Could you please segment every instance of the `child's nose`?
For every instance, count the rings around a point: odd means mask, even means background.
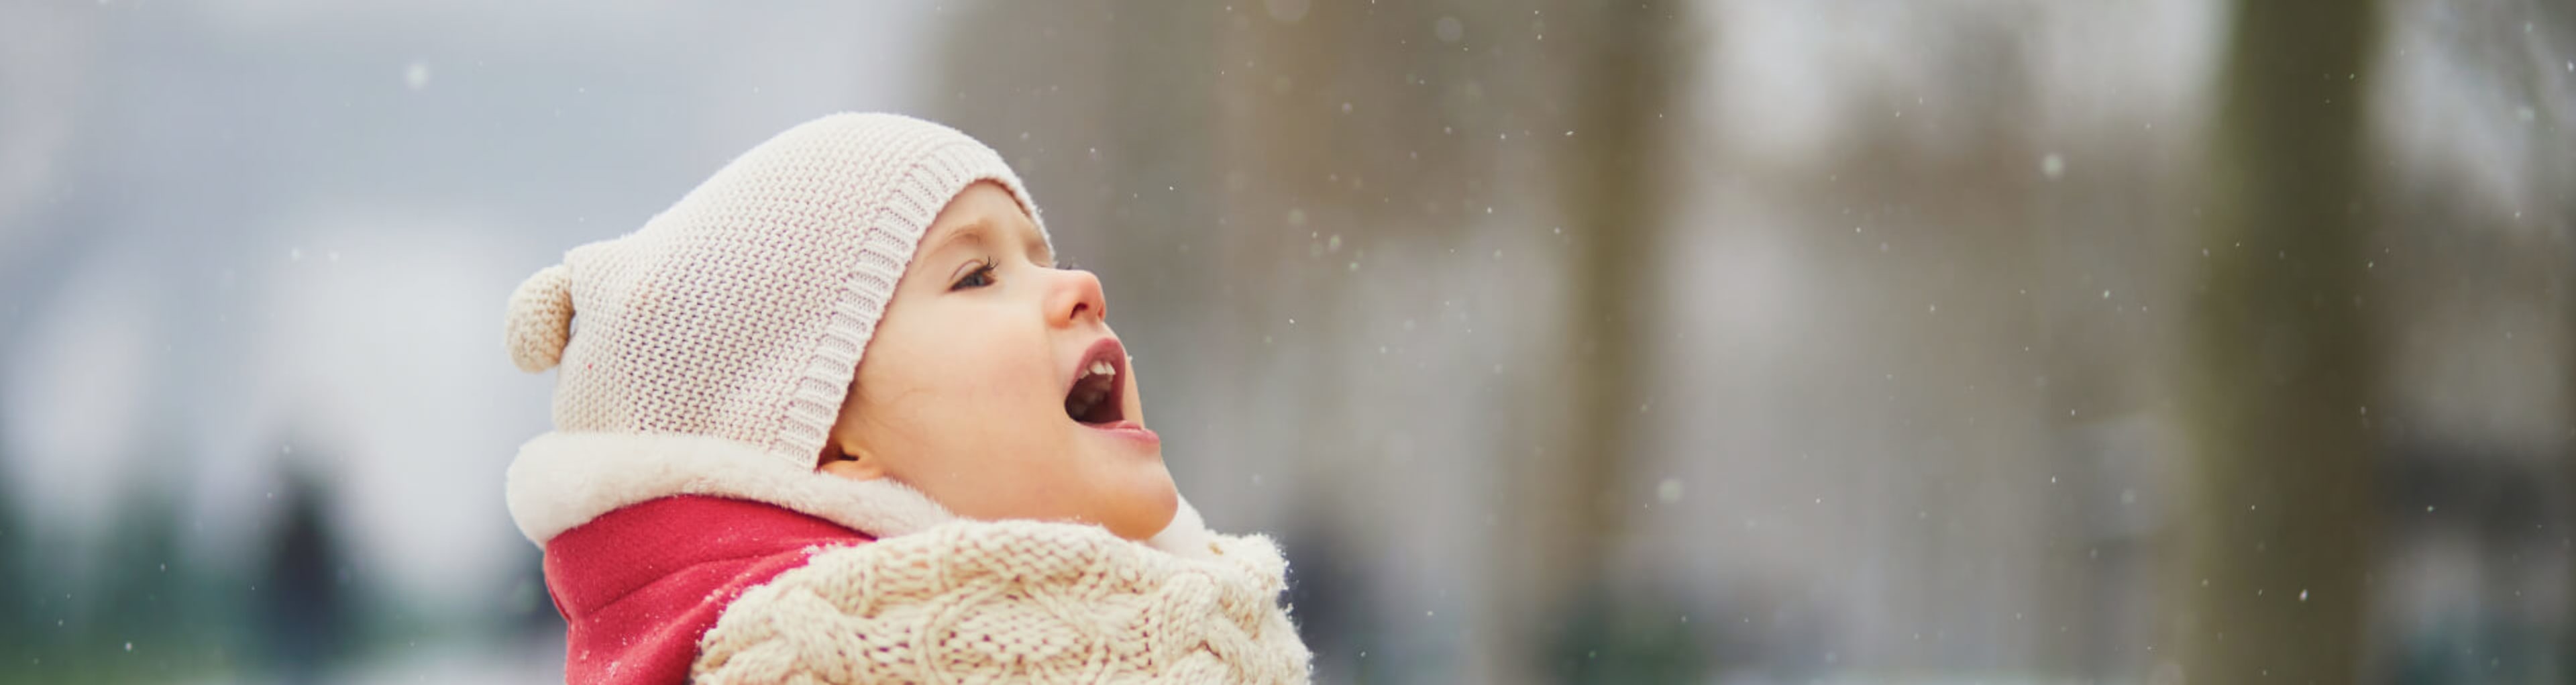
[[[1049,298],[1047,310],[1052,324],[1060,327],[1073,325],[1087,317],[1096,321],[1105,321],[1106,308],[1105,295],[1098,279],[1091,272],[1080,270],[1066,270],[1059,273],[1054,289]]]

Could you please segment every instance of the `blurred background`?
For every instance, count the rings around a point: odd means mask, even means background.
[[[1028,180],[1068,261],[1103,276],[1176,479],[1218,529],[1273,532],[1291,554],[1295,610],[1323,683],[2576,683],[2576,7],[2552,0],[1712,0],[1697,2],[786,3],[743,12],[685,3],[0,0],[0,608],[0,682],[560,682],[563,630],[500,495],[517,443],[548,429],[550,377],[516,373],[501,346],[501,305],[518,281],[580,243],[626,233],[767,135],[833,110],[892,110],[948,121],[1001,149]]]

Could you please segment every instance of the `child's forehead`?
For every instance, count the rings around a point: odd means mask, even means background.
[[[1044,262],[1052,260],[1052,247],[1016,202],[1004,192],[1000,202],[962,201],[932,226],[922,241],[924,254],[935,254],[958,248],[1002,249],[1017,245],[1024,248],[1034,260]]]

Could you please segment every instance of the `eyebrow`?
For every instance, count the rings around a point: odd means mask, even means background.
[[[993,235],[998,229],[991,220],[979,220],[962,226],[920,254],[924,256],[935,255],[961,244],[991,245]],[[1028,252],[1031,261],[1042,264],[1051,264],[1054,256],[1049,246],[1042,240],[1034,239],[1034,229],[1025,233],[1031,234],[1030,239],[1026,241],[1029,247]]]

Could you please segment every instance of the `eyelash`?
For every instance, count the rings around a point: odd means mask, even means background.
[[[995,268],[989,261],[982,264],[952,285],[951,292],[965,289],[985,287],[992,285]],[[969,285],[969,281],[976,280],[979,276],[982,280],[981,284]]]
[[[988,287],[993,284],[996,265],[989,261],[984,261],[973,270],[951,285],[950,292],[974,288]],[[1042,266],[1048,269],[1054,269],[1061,268],[1059,263],[1052,261]],[[981,277],[982,283],[975,285],[968,285],[968,281]]]

